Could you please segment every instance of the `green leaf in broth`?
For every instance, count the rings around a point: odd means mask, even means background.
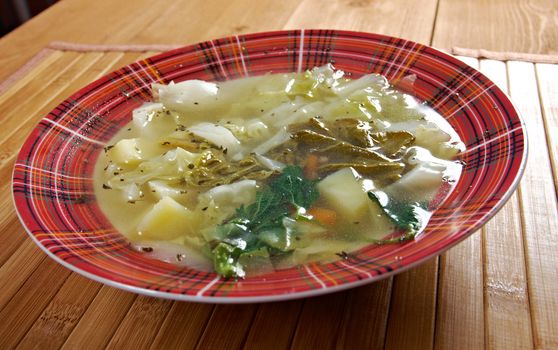
[[[235,277],[244,277],[245,273],[242,265],[237,261],[242,252],[240,248],[224,243],[219,243],[212,251],[214,268],[218,274],[226,278]]]
[[[399,200],[381,191],[369,191],[368,196],[371,200],[378,204],[383,211],[398,228],[405,230],[405,236],[397,238],[392,242],[397,242],[403,240],[411,239],[418,234],[424,225],[423,214],[427,205],[426,203],[413,202],[411,203]],[[380,241],[377,243],[391,243],[390,239],[384,241]]]
[[[233,217],[217,227],[213,235],[219,243],[212,251],[216,271],[224,277],[243,277],[243,275],[236,274],[235,271],[244,271],[244,266],[238,261],[241,255],[265,248],[279,254],[288,252],[293,249],[292,244],[295,231],[295,220],[288,217],[292,214],[298,215],[313,204],[319,196],[315,181],[306,179],[301,168],[297,166],[286,166],[278,178],[273,181],[264,189],[256,193],[255,202],[247,206],[240,206]]]
[[[238,264],[242,266],[245,271],[249,274],[253,272],[260,272],[271,271],[273,270],[273,266],[271,262],[270,254],[266,246],[259,249],[244,253],[241,254],[238,259]]]
[[[288,252],[294,249],[293,245],[294,237],[296,232],[295,228],[296,224],[296,220],[292,219],[288,217],[284,217],[281,225],[267,230],[265,230],[259,233],[258,238],[264,243],[270,247],[280,252]]]
[[[319,193],[315,185],[315,181],[309,180],[304,177],[303,170],[297,166],[288,166],[283,171],[280,177],[269,185],[272,191],[283,197],[282,200],[290,203],[297,207],[309,208],[319,197]]]

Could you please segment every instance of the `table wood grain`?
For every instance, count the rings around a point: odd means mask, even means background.
[[[67,270],[43,254],[28,237],[18,220],[11,202],[11,170],[20,145],[40,118],[78,88],[114,69],[157,52],[156,48],[134,51],[123,48],[108,51],[47,49],[53,40],[89,44],[186,44],[232,34],[292,28],[332,28],[358,30],[399,36],[441,48],[459,47],[558,55],[558,6],[555,0],[531,1],[499,1],[401,0],[385,1],[343,0],[227,1],[171,0],[153,1],[64,0],[0,40],[0,83],[41,52],[42,57],[10,83],[0,96],[0,220],[0,348],[79,349],[120,348],[139,349],[289,349],[380,349],[485,349],[558,349],[558,211],[556,202],[558,190],[558,65],[468,57],[458,57],[487,75],[508,93],[526,120],[529,139],[529,163],[519,188],[504,207],[487,225],[456,247],[414,269],[370,285],[320,297],[277,303],[242,305],[217,305],[177,302],[140,296],[99,284]]]

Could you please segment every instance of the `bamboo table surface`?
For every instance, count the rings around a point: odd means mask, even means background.
[[[12,205],[10,175],[18,148],[39,119],[75,90],[109,71],[164,49],[156,46],[127,46],[79,47],[49,43],[56,40],[92,44],[188,44],[225,35],[288,28],[334,28],[375,32],[402,37],[441,48],[461,47],[542,54],[558,54],[558,5],[555,0],[536,1],[502,1],[396,0],[388,1],[340,0],[228,1],[172,0],[152,1],[64,0],[0,40],[0,193],[0,349],[23,348],[64,349],[99,348],[162,349],[182,348],[217,349],[253,348],[258,349],[324,349],[328,348],[449,349],[558,349],[558,164],[558,64],[540,62],[554,59],[549,56],[496,55],[480,59],[470,52],[459,58],[483,72],[508,93],[526,120],[529,138],[529,162],[521,184],[504,208],[487,225],[454,248],[416,268],[376,283],[320,297],[268,304],[216,305],[177,302],[140,296],[106,286],[77,275],[51,260],[30,240],[18,220]]]

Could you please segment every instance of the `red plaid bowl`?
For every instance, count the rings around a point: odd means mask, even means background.
[[[40,121],[21,148],[13,173],[13,196],[18,215],[31,238],[52,258],[73,271],[108,285],[147,295],[187,301],[227,303],[274,301],[311,296],[342,290],[378,280],[415,266],[455,245],[487,222],[503,205],[517,186],[525,165],[527,150],[525,127],[508,97],[491,81],[475,69],[440,51],[408,40],[373,34],[332,30],[291,30],[236,36],[200,43],[170,51],[126,66],[86,86],[64,101]],[[151,83],[197,79],[219,81],[272,72],[298,72],[329,62],[355,77],[372,72],[382,74],[395,84],[407,75],[415,75],[414,94],[444,116],[466,144],[467,150],[460,156],[465,165],[462,176],[451,193],[434,213],[425,231],[414,240],[396,245],[370,245],[343,259],[329,263],[312,263],[238,281],[221,279],[215,274],[177,266],[147,258],[131,248],[124,236],[116,230],[99,208],[94,195],[92,178],[95,161],[113,135],[131,119],[131,111],[151,98]]]

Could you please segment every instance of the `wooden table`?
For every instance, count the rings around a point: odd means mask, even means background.
[[[143,348],[162,349],[179,348],[222,349],[251,348],[262,349],[301,348],[477,349],[481,348],[558,349],[558,218],[556,200],[558,180],[558,65],[465,57],[465,61],[486,73],[510,95],[526,119],[530,140],[529,164],[519,189],[497,216],[480,231],[446,253],[410,271],[370,285],[317,298],[259,305],[213,305],[176,302],[139,296],[98,284],[70,272],[50,259],[33,244],[18,221],[11,200],[10,174],[19,146],[37,121],[70,93],[103,73],[153,52],[131,52],[115,48],[116,52],[81,52],[55,50],[47,58],[10,81],[0,96],[0,175],[3,180],[0,191],[0,348]],[[462,47],[545,54],[558,54],[558,6],[555,0],[530,1],[369,0],[199,1],[159,0],[109,1],[64,0],[0,40],[0,82],[7,78],[54,40],[93,44],[187,44],[231,34],[288,28],[334,28],[367,31],[403,37],[440,48]]]

